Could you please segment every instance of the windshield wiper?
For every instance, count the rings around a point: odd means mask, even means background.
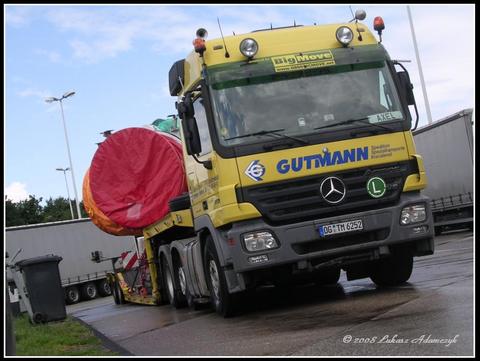
[[[385,130],[391,131],[392,130],[388,127],[380,125],[381,124],[367,122],[368,118],[369,117],[365,117],[361,118],[355,119],[350,119],[342,122],[331,124],[324,126],[314,128],[315,130],[327,128],[336,126],[340,125],[351,124],[349,123],[360,122],[364,124],[371,125],[372,125]]]
[[[225,141],[247,137],[260,135],[264,135],[281,131],[285,130],[283,127],[282,129],[268,130],[263,130],[253,133],[245,134],[228,138],[224,139]]]
[[[309,144],[309,142],[303,139],[295,137],[290,136],[285,134],[279,133],[278,132],[286,130],[283,128],[279,129],[271,130],[263,130],[253,133],[241,135],[224,139],[226,141],[230,140],[235,139],[253,136],[262,135],[275,135],[277,136],[295,140],[295,141],[300,142],[304,144]]]

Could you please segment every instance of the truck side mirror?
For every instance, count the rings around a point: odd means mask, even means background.
[[[408,105],[415,105],[415,100],[413,90],[413,86],[410,80],[408,73],[405,71],[399,71],[401,72],[397,72],[398,78],[399,76],[400,86],[403,93],[404,91],[406,101]]]
[[[182,127],[187,153],[187,154],[191,155],[200,154],[202,149],[200,139],[198,128],[194,114],[194,109],[191,94],[187,94],[183,102],[179,103],[177,107],[179,112],[179,115],[182,119]]]

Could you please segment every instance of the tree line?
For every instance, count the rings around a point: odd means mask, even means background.
[[[17,202],[14,202],[6,197],[5,198],[6,227],[41,223],[68,220],[72,219],[69,202],[65,197],[59,197],[54,199],[51,197],[45,201],[47,202],[43,207],[41,203],[43,200],[42,196],[38,198],[33,195],[29,195],[28,199]],[[83,206],[83,202],[80,202],[80,207],[81,217],[84,218],[88,217],[88,216]],[[77,211],[75,201],[71,200],[72,203],[74,218],[77,219]]]

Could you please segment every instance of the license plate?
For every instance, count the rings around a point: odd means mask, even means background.
[[[324,237],[329,235],[350,232],[357,231],[363,229],[363,224],[362,220],[353,220],[351,221],[319,226],[318,230],[321,237]]]

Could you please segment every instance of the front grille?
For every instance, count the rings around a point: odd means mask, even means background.
[[[322,217],[331,217],[348,213],[359,212],[389,206],[396,204],[400,196],[406,178],[409,174],[418,172],[415,160],[403,162],[394,163],[324,174],[285,181],[247,187],[237,189],[237,197],[239,202],[248,202],[253,204],[262,214],[266,222],[272,225],[284,224],[315,219]],[[344,182],[346,189],[346,196],[340,203],[333,205],[325,201],[320,193],[320,184],[327,176],[334,176],[339,178]],[[385,194],[380,198],[373,198],[368,194],[366,186],[368,180],[374,176],[383,178],[387,186]]]

